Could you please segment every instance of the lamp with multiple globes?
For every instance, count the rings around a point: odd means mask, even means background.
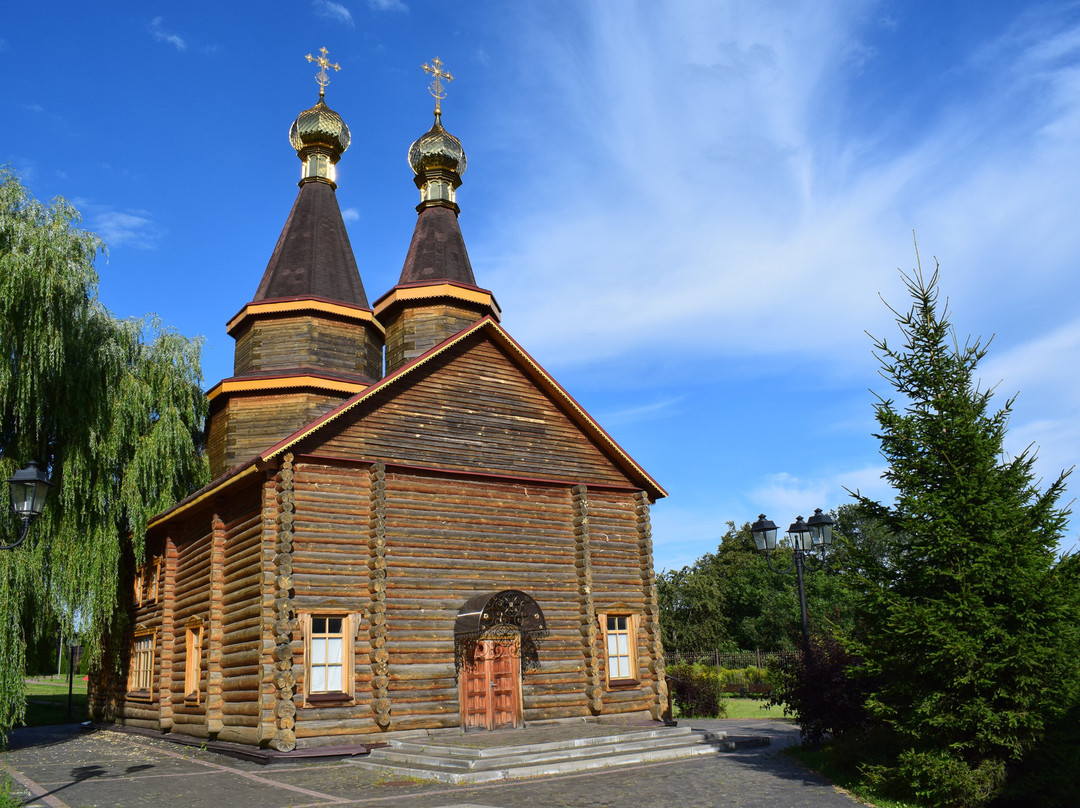
[[[786,569],[776,569],[771,562],[772,553],[777,549],[777,526],[762,513],[750,529],[758,550],[766,553],[767,564],[773,572],[784,575],[796,570],[804,642],[807,649],[810,641],[804,579],[807,557],[818,558],[822,567],[827,561],[827,553],[832,543],[832,527],[834,520],[818,508],[806,522],[801,515],[789,527],[782,545],[788,546],[794,550],[790,566]]]

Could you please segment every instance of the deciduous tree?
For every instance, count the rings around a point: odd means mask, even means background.
[[[151,319],[117,320],[98,300],[94,260],[104,248],[99,238],[79,228],[79,214],[61,198],[48,205],[35,201],[11,170],[0,167],[0,478],[5,479],[32,458],[49,471],[53,485],[45,510],[21,548],[0,555],[0,733],[22,720],[25,637],[21,628],[29,603],[53,610],[69,637],[76,630],[93,655],[101,653],[101,639],[118,627],[117,587],[123,555],[141,559],[147,519],[208,480],[200,448],[206,402],[201,390],[200,345]],[[0,517],[0,543],[14,539],[16,520]],[[9,514],[8,493],[4,485],[0,505]]]

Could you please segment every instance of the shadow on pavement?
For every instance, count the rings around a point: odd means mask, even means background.
[[[9,731],[6,745],[2,747],[0,751],[13,751],[35,747],[49,746],[66,742],[76,736],[95,731],[78,724],[59,724],[55,725],[21,727]]]

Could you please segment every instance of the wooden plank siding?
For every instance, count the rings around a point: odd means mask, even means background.
[[[489,338],[458,348],[433,361],[439,364],[404,386],[380,394],[343,418],[343,424],[331,434],[318,433],[300,451],[344,457],[383,459],[387,464],[398,463],[529,477],[617,485],[630,485],[624,473]]]

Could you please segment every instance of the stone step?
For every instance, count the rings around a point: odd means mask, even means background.
[[[669,760],[723,752],[746,746],[769,744],[768,738],[728,738],[725,733],[697,731],[672,732],[670,728],[651,736],[625,742],[625,736],[639,733],[620,733],[616,736],[601,736],[538,744],[485,748],[453,747],[455,754],[432,755],[433,745],[399,742],[427,750],[421,754],[415,754],[415,750],[401,751],[389,746],[374,750],[369,756],[348,761],[366,769],[383,771],[398,777],[412,777],[456,784],[464,784],[574,772],[621,765]],[[538,751],[508,754],[509,750],[530,747],[544,747]],[[624,738],[624,742],[611,743],[611,737]],[[395,759],[399,755],[403,756],[399,763]],[[449,747],[440,746],[440,752]]]
[[[567,749],[582,749],[614,743],[635,742],[647,742],[651,739],[680,737],[686,739],[694,731],[686,727],[665,727],[655,729],[629,730],[615,734],[599,735],[563,740],[492,747],[483,747],[441,743],[437,741],[391,740],[381,751],[393,750],[408,753],[459,757],[473,759],[486,757],[531,754]]]
[[[681,732],[670,737],[626,738],[619,740],[591,738],[592,743],[579,746],[552,744],[537,745],[549,748],[533,751],[516,751],[524,748],[471,749],[472,755],[459,754],[461,750],[447,747],[426,748],[421,745],[410,744],[411,749],[400,749],[393,744],[374,751],[367,759],[397,766],[425,766],[429,761],[438,760],[441,769],[474,771],[551,763],[562,761],[687,746],[705,742]]]

